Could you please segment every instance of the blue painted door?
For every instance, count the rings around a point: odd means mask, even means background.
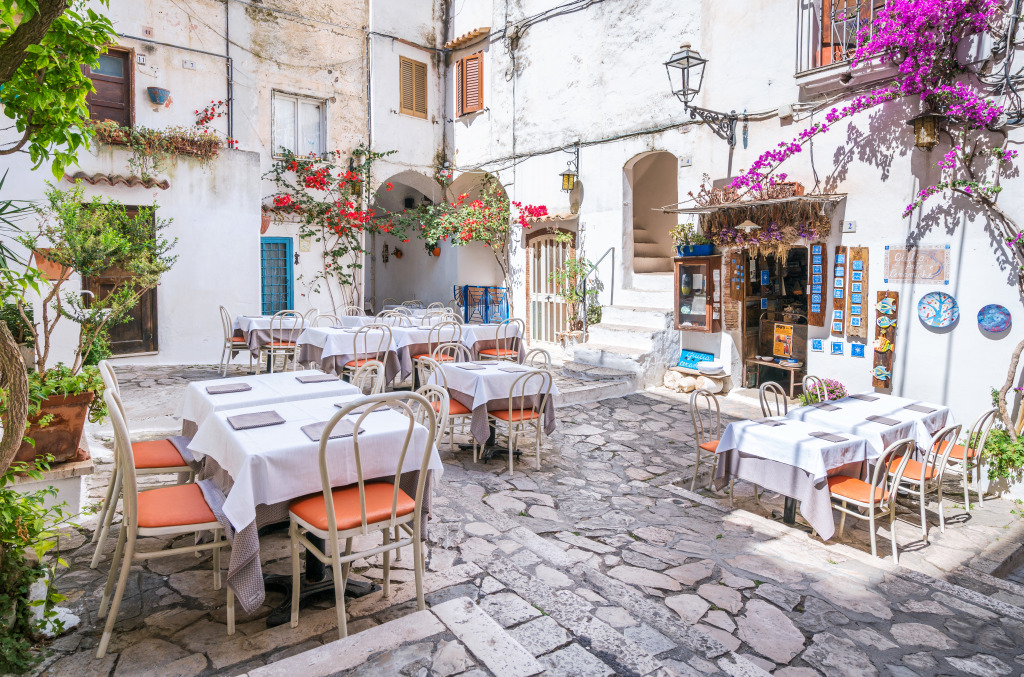
[[[261,242],[261,274],[262,308],[263,314],[270,315],[280,311],[294,308],[293,288],[292,237],[262,237]]]

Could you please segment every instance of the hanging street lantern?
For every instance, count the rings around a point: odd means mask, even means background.
[[[566,152],[572,153],[575,157],[567,162],[567,168],[560,174],[561,180],[561,190],[564,192],[572,192],[576,186],[578,177],[579,161],[579,142],[577,141],[571,150],[563,149]]]
[[[683,43],[665,64],[672,92],[684,105],[684,110],[688,111],[692,120],[700,118],[702,122],[710,126],[717,136],[728,142],[731,148],[736,146],[735,128],[738,117],[735,111],[724,113],[689,105],[701,90],[707,59],[703,57],[687,43]]]
[[[914,143],[915,147],[930,151],[937,145],[939,140],[938,135],[940,123],[946,116],[935,112],[929,109],[908,121],[906,123],[914,128]]]

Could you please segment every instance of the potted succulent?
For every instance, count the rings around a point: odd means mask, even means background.
[[[679,223],[670,232],[678,255],[683,257],[698,256],[707,256],[713,253],[714,246],[698,227],[690,223]]]
[[[41,288],[35,312],[23,293],[13,299],[34,349],[32,360],[35,371],[29,375],[29,426],[26,441],[16,454],[16,460],[29,462],[49,454],[57,462],[75,458],[86,418],[99,422],[105,415],[102,397],[103,383],[94,364],[109,355],[107,332],[110,326],[127,320],[143,294],[155,287],[177,258],[167,254],[174,243],[159,236],[170,221],[155,218],[153,208],[141,208],[134,214],[116,202],[104,203],[97,196],[87,201],[80,181],[66,192],[50,186],[44,206],[38,209],[41,220],[37,231],[17,238],[32,252],[46,251],[44,258],[68,273],[48,278]],[[78,343],[71,365],[49,366],[53,334],[62,318],[79,324]],[[95,277],[118,270],[117,281],[102,297],[66,288],[72,272],[85,277]]]

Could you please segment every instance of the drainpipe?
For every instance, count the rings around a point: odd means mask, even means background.
[[[373,142],[372,99],[372,21],[373,13],[372,2],[368,16],[368,28],[365,40],[366,50],[366,110],[367,132],[367,150],[372,152]],[[371,232],[369,249],[370,263],[369,296],[376,298],[376,239],[375,234]],[[365,308],[367,296],[365,286],[361,305]],[[366,184],[368,189],[371,184],[370,177],[368,174]],[[364,286],[366,282],[364,278]]]
[[[225,1],[225,51],[226,65],[227,87],[227,135],[228,139],[234,139],[233,128],[233,62],[230,55],[230,2]]]

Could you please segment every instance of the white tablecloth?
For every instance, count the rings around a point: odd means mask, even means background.
[[[383,311],[388,311],[402,309],[408,312],[412,317],[422,317],[426,314],[427,310],[426,308],[417,308],[399,305],[388,304],[383,307]]]
[[[348,328],[357,328],[375,322],[375,318],[371,316],[362,316],[347,315],[338,317],[342,326]]]
[[[812,406],[800,407],[789,412],[788,418],[802,421],[818,426],[824,430],[855,434],[866,438],[873,451],[872,459],[880,456],[889,445],[901,439],[908,438],[914,439],[919,450],[929,450],[933,442],[933,434],[945,426],[954,423],[954,416],[948,407],[895,396],[865,392],[864,396],[878,398],[872,401],[848,397],[826,403],[839,408],[832,411]],[[896,425],[890,426],[867,420],[867,416],[880,416],[899,421]],[[931,413],[917,412],[904,407],[917,404],[934,409]]]
[[[830,471],[852,463],[857,463],[874,458],[866,439],[855,435],[836,434],[847,439],[842,442],[831,442],[809,435],[813,432],[830,432],[824,428],[792,419],[777,418],[785,424],[773,426],[747,420],[730,423],[726,428],[719,443],[718,453],[735,450],[802,469],[815,481],[828,477]]]
[[[236,316],[233,322],[233,329],[241,333],[254,356],[258,356],[261,348],[271,341],[271,316],[264,316]],[[283,341],[295,341],[300,331],[308,326],[305,319],[284,318],[280,324],[280,328],[275,330],[274,340]]]
[[[188,447],[198,460],[207,455],[232,477],[233,485],[223,504],[223,512],[237,532],[256,520],[256,505],[271,505],[321,491],[321,482],[318,461],[318,443],[312,441],[299,429],[304,425],[328,420],[339,411],[334,403],[355,400],[358,396],[324,398],[249,407],[214,413],[205,420]],[[395,475],[408,420],[400,413],[389,410],[367,416],[361,424],[365,431],[359,438],[363,478],[370,479]],[[340,438],[327,443],[332,486],[344,486],[357,482],[357,477],[352,438]],[[274,410],[287,422],[283,424],[240,431],[234,430],[226,420],[229,416]],[[417,425],[400,473],[418,471],[422,460],[421,452],[426,439],[426,429]],[[439,477],[444,469],[435,446],[431,451],[429,467]]]
[[[323,373],[315,371],[288,371],[269,374],[194,382],[189,384],[179,412],[183,421],[183,434],[187,436],[194,435],[196,430],[212,412],[292,401],[356,394],[360,391],[354,386],[341,380],[312,383],[301,383],[296,377]],[[244,382],[251,386],[251,390],[213,395],[205,391],[208,386],[230,385]],[[191,423],[190,430],[186,430],[186,422]]]

